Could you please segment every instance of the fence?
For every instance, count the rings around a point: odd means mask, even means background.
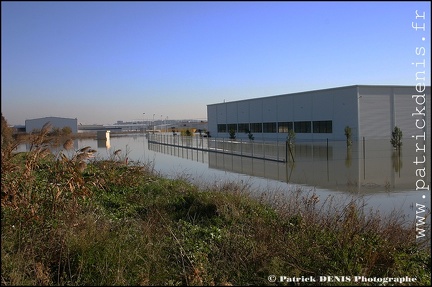
[[[214,138],[195,136],[186,136],[166,134],[148,134],[148,142],[164,145],[211,152],[233,155],[279,162],[284,162],[295,159],[290,154],[289,145],[285,142],[264,141],[236,140],[221,138]]]

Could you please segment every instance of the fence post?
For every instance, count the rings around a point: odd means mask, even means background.
[[[250,143],[252,144],[251,154],[252,158],[254,155],[254,142]]]
[[[364,180],[365,178],[365,168],[366,170],[365,165],[365,137],[363,137],[363,166]]]
[[[328,162],[328,157],[329,151],[328,153],[329,149],[328,142],[328,137],[327,140],[327,160]]]
[[[276,146],[276,157],[279,162],[279,151],[278,142],[279,142],[277,137]]]

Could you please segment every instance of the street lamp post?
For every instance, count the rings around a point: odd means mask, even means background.
[[[160,119],[161,128],[160,129],[162,133],[162,128],[163,120],[162,119],[163,115],[161,115],[161,121]]]
[[[153,135],[155,132],[155,125],[154,120],[155,114],[153,114]]]
[[[145,120],[145,113],[143,113],[143,122],[142,126],[143,130],[143,134],[145,134],[145,128],[144,130]]]

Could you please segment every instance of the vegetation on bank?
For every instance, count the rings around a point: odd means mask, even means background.
[[[2,126],[1,237],[1,285],[17,285],[281,285],[382,285],[378,283],[333,282],[313,283],[293,283],[269,282],[269,275],[296,277],[342,276],[387,277],[398,278],[408,276],[417,280],[404,285],[430,285],[431,255],[427,239],[416,242],[415,224],[404,224],[403,218],[396,215],[385,217],[365,209],[359,201],[340,203],[329,197],[323,205],[315,194],[299,190],[290,191],[288,196],[276,192],[256,197],[249,193],[248,186],[232,182],[200,188],[181,178],[172,180],[161,177],[148,165],[124,160],[119,150],[108,160],[97,159],[90,146],[74,151],[70,140],[66,140],[61,151],[54,154],[49,150],[54,140],[48,136],[49,126],[45,126],[38,135],[32,135],[30,152],[14,154],[14,140],[3,146],[3,128]]]

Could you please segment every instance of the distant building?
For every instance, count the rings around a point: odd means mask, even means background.
[[[234,130],[237,138],[249,138],[245,131],[250,131],[256,139],[283,140],[287,138],[288,130],[293,129],[296,135],[296,140],[346,140],[344,128],[350,126],[352,133],[352,140],[371,139],[390,139],[395,125],[401,129],[405,138],[420,134],[424,131],[430,138],[431,126],[431,116],[430,105],[431,93],[430,86],[396,86],[364,85],[354,85],[341,87],[280,95],[207,105],[208,127],[211,136],[229,138],[229,130]]]
[[[41,130],[43,126],[47,123],[51,124],[52,128],[57,128],[61,130],[61,129],[65,127],[69,127],[71,129],[72,133],[77,133],[78,129],[77,123],[77,119],[56,117],[43,117],[45,118],[30,119],[25,121],[25,127],[26,133],[30,133],[34,131],[35,130]]]
[[[196,121],[189,120],[185,121],[177,121],[177,122],[165,125],[166,129],[164,128],[161,130],[171,132],[172,130],[177,131],[184,131],[189,130],[189,131],[194,133],[199,131],[200,130],[203,132],[207,131],[208,126],[207,125],[207,121]]]

